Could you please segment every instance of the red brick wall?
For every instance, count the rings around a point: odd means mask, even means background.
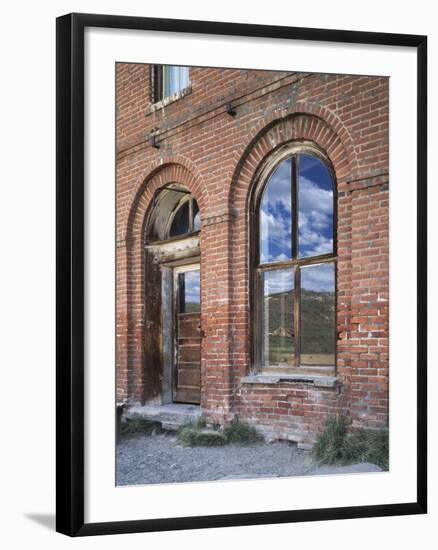
[[[143,381],[146,368],[144,348],[144,227],[154,190],[166,183],[177,181],[187,186],[199,203],[202,223],[201,248],[202,326],[205,332],[202,349],[202,407],[205,415],[218,423],[238,415],[275,436],[306,440],[313,437],[328,415],[341,411],[350,414],[355,426],[387,426],[388,389],[388,79],[372,77],[191,68],[191,93],[160,110],[151,109],[150,66],[118,63],[117,73],[117,396],[119,401],[141,402],[144,395]],[[248,255],[249,229],[249,202],[255,174],[263,162],[281,145],[296,140],[304,140],[314,143],[325,152],[335,168],[338,197],[338,284],[337,322],[338,326],[337,373],[339,383],[334,389],[294,382],[271,384],[242,384],[241,379],[250,371],[250,272]],[[158,129],[159,150],[149,145],[149,134]],[[232,101],[237,116],[226,114],[226,101]]]

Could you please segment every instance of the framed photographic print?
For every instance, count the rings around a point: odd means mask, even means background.
[[[426,513],[426,37],[421,36],[71,13],[57,19],[57,531],[72,536]]]

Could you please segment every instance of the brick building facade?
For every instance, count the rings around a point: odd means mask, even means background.
[[[190,67],[182,88],[166,97],[162,68],[150,65],[119,63],[116,68],[117,116],[117,402],[133,405],[198,402],[207,421],[222,424],[237,418],[256,426],[269,437],[311,442],[327,417],[340,412],[349,416],[354,427],[386,428],[388,420],[388,332],[389,95],[387,78],[373,77]],[[277,256],[279,267],[294,273],[294,283],[282,293],[259,296],[261,276],[267,278],[261,258],[259,221],[263,189],[278,166],[291,167],[291,202],[298,200],[299,166],[304,166],[304,158],[317,159],[326,170],[334,189],[323,196],[333,198],[333,245],[306,261],[292,238],[291,253]],[[333,271],[333,292],[304,293],[304,273],[314,264]],[[311,323],[327,326],[333,313],[333,335],[333,359],[321,360],[322,336]],[[301,239],[299,212],[294,208],[289,232]],[[189,309],[180,303],[183,290],[189,296],[189,286],[196,295]],[[312,315],[303,313],[310,295],[319,309]],[[326,315],[318,304],[333,294],[333,305]],[[312,338],[303,339],[304,330],[315,335],[315,349],[312,356]],[[305,347],[310,349],[305,364],[301,364]],[[266,351],[276,341],[276,353]],[[200,275],[200,288],[197,292],[196,277]],[[275,313],[277,301],[283,313]],[[268,364],[275,353],[281,357]]]

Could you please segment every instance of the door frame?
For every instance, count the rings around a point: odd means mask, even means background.
[[[172,345],[173,349],[172,358],[171,382],[172,400],[173,403],[184,403],[179,401],[175,401],[177,377],[178,357],[177,319],[178,303],[178,274],[193,271],[199,271],[200,275],[200,292],[199,296],[200,302],[200,318],[201,320],[202,308],[201,265],[199,257],[189,260],[188,258],[186,263],[177,265],[172,268]],[[202,343],[202,336],[201,338],[200,347]]]

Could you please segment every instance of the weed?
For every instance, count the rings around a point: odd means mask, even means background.
[[[199,420],[186,423],[179,428],[177,432],[177,437],[180,444],[187,447],[200,446],[220,446],[226,443],[221,432],[217,430],[205,430],[205,422],[201,417]]]
[[[227,425],[221,430],[219,426],[215,426],[211,429],[205,429],[205,422],[201,420],[200,421],[192,422],[185,424],[178,429],[177,435],[179,443],[185,446],[221,446],[227,444],[231,444],[248,445],[263,441],[263,437],[252,426],[239,422],[233,422]]]
[[[314,459],[323,464],[332,464],[341,463],[343,458],[343,448],[346,432],[346,423],[344,418],[336,416],[334,417],[329,417],[326,422],[324,431],[318,435],[317,439],[312,451]]]
[[[389,463],[389,439],[387,430],[375,431],[361,429],[358,432],[350,434],[345,438],[343,449],[343,460],[349,463],[354,462],[367,462],[375,464],[388,471]]]
[[[244,423],[236,421],[225,426],[223,430],[224,436],[228,444],[229,443],[243,445],[254,444],[263,441],[263,437],[254,427]]]
[[[361,429],[353,433],[347,433],[346,426],[346,422],[343,417],[337,416],[335,417],[329,417],[326,422],[324,431],[319,435],[312,451],[313,458],[320,464],[340,464],[342,465],[363,462],[367,462],[375,464],[387,470],[389,462],[389,450],[388,431],[384,430],[376,431]]]

